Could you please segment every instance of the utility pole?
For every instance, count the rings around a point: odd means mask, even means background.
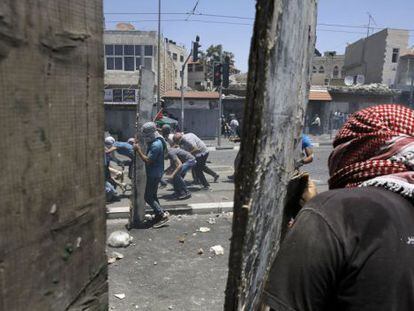
[[[199,43],[200,39],[198,35],[196,37],[196,41],[192,43],[192,48],[190,53],[182,66],[180,73],[181,83],[181,89],[180,87],[181,93],[181,131],[184,132],[184,117],[185,119],[184,112],[184,79],[185,69],[188,62],[191,56],[193,58],[193,62],[196,62],[198,59],[198,49],[201,45]]]
[[[223,90],[222,82],[219,87],[219,98],[218,115],[218,131],[217,138],[218,136],[217,143],[220,148],[221,144],[221,129],[222,117],[221,119],[222,113],[222,88]]]
[[[161,80],[160,73],[161,72],[160,67],[160,61],[161,55],[160,57],[161,47],[161,0],[159,0],[158,3],[158,39],[157,58],[157,111],[159,111],[161,107],[160,106],[160,84]]]

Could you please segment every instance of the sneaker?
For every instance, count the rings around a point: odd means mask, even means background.
[[[218,175],[217,174],[214,178],[214,182],[215,184],[218,180],[220,176]]]
[[[157,215],[154,220],[155,220],[155,223],[153,224],[153,228],[160,228],[164,226],[168,223],[170,219],[169,218],[169,213],[166,213],[166,212],[161,215]]]
[[[211,189],[210,186],[205,186],[200,189],[201,190],[210,190]]]
[[[185,193],[179,196],[178,199],[181,200],[185,200],[191,198],[191,193],[189,192],[187,193]]]

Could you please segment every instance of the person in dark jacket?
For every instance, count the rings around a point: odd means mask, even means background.
[[[300,212],[282,244],[271,269],[265,289],[264,300],[274,310],[321,311],[325,310],[350,311],[362,310],[367,311],[414,311],[414,111],[400,105],[381,105],[368,108],[358,112],[349,118],[334,140],[334,149],[329,159],[330,191],[320,194],[307,203]]]

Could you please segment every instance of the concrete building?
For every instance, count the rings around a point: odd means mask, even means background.
[[[397,69],[396,79],[395,84],[397,88],[403,91],[411,91],[414,78],[414,52],[410,52],[400,57]]]
[[[188,86],[193,90],[201,91],[212,90],[212,82],[209,78],[208,75],[209,69],[207,64],[199,62],[194,62],[190,61],[188,64]]]
[[[132,25],[124,24],[119,24],[116,30],[105,30],[104,34],[105,54],[105,75],[104,79],[105,87],[105,97],[104,101],[110,103],[130,103],[136,101],[136,92],[138,81],[140,66],[155,73],[155,83],[157,83],[157,45],[158,41],[157,32],[153,31],[139,31],[134,29]],[[161,94],[174,89],[176,79],[174,63],[172,59],[165,50],[165,45],[161,46],[161,71],[160,92]],[[155,95],[156,85],[154,88],[154,97]]]
[[[165,46],[167,53],[172,60],[174,64],[174,89],[180,89],[181,85],[181,81],[180,72],[184,63],[188,56],[188,54],[184,46],[179,45],[175,42],[166,38],[165,41]],[[185,66],[184,73],[184,87],[186,87],[188,83],[188,76],[187,69],[188,65]]]
[[[394,87],[394,85],[399,57],[408,51],[409,34],[409,30],[399,30],[387,28],[372,35],[366,38],[349,45],[346,49],[344,69],[347,75],[353,76],[364,75],[366,84],[375,83],[379,83]]]
[[[323,56],[316,56],[313,58],[312,75],[311,81],[312,85],[339,85],[343,84],[344,76],[343,66],[344,66],[345,55],[338,55],[333,51],[325,52]]]
[[[219,92],[210,92],[191,91],[185,92],[184,103],[185,114],[184,115],[184,131],[188,132],[192,132],[202,138],[214,138],[217,134],[217,125],[219,118],[219,112],[218,108],[219,96]],[[172,91],[166,93],[163,97],[165,110],[181,123],[181,95],[180,91]]]

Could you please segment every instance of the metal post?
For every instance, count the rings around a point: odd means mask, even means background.
[[[219,88],[219,100],[218,115],[219,113],[218,120],[218,130],[217,139],[217,143],[220,148],[221,144],[221,125],[222,107],[222,85],[220,85]]]
[[[161,79],[160,74],[160,68],[161,40],[161,0],[159,0],[158,3],[158,37],[157,66],[157,111],[159,111],[161,107],[160,106],[160,83]]]
[[[181,131],[184,132],[184,69],[182,69],[180,73],[181,79]]]
[[[185,68],[192,54],[192,51],[191,51],[184,63],[180,72],[181,82],[181,131],[184,132],[184,80]]]

